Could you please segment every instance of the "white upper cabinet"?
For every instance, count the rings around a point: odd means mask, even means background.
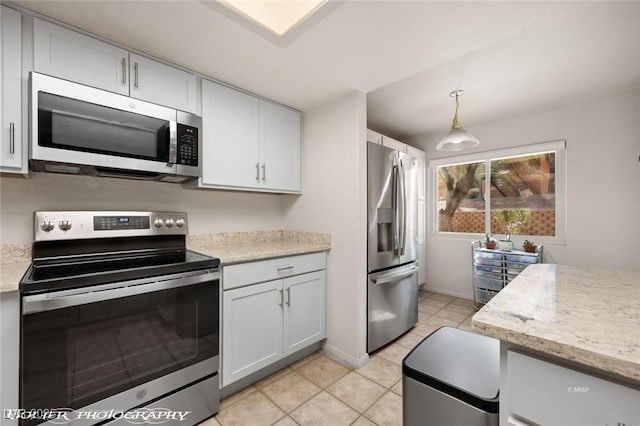
[[[189,112],[196,113],[197,105],[196,76],[168,65],[131,53],[118,47],[39,19],[34,18],[34,70],[41,73],[58,77],[83,84]]]
[[[21,16],[19,12],[5,7],[1,7],[1,70],[2,98],[0,114],[2,118],[2,128],[0,160],[0,172],[26,173],[26,161],[23,162],[22,123],[22,106],[21,51]]]
[[[300,191],[300,148],[301,120],[300,113],[266,101],[260,100],[260,119],[261,153],[262,162],[261,167],[261,185],[266,188],[275,190]]]
[[[249,187],[258,185],[260,177],[259,150],[259,101],[255,97],[203,79],[202,88],[203,99],[202,103],[203,127],[203,168],[201,181],[205,185],[216,185],[232,187]]]
[[[35,71],[73,81],[117,93],[129,95],[128,56],[130,52],[115,46],[67,29],[36,18],[34,18],[34,67]]]
[[[130,95],[135,98],[163,105],[168,105],[180,110],[195,113],[197,108],[196,76],[181,70],[135,54],[131,52],[129,56],[130,66],[129,73],[131,77],[130,88]]]
[[[197,185],[206,188],[228,188],[232,189],[295,193],[300,192],[300,175],[301,117],[299,112],[255,97],[223,85],[204,80],[202,84],[203,148],[203,174]]]

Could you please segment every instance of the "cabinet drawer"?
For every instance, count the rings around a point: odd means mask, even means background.
[[[497,294],[497,292],[483,290],[481,289],[477,289],[475,290],[476,300],[478,302],[485,303],[487,302]]]
[[[484,277],[477,277],[476,287],[489,290],[500,291],[503,287],[503,281]]]
[[[476,257],[474,261],[475,265],[488,265],[492,266],[501,267],[503,266],[503,262],[502,260],[498,260],[480,257]]]
[[[476,272],[485,273],[481,275],[486,275],[486,273],[496,274],[502,274],[503,272],[503,268],[499,266],[478,265],[475,265],[475,268]]]
[[[503,254],[497,253],[486,252],[478,250],[474,252],[474,256],[477,258],[484,258],[489,259],[502,260],[503,256],[501,255]]]
[[[508,414],[528,422],[545,425],[623,425],[640,424],[640,390],[620,384],[576,370],[521,354],[510,350],[507,355],[508,405]]]
[[[255,283],[268,281],[287,277],[324,269],[326,268],[326,254],[322,252],[295,256],[285,257],[260,261],[232,265],[223,267],[223,289],[225,290]]]
[[[507,262],[517,262],[522,263],[533,264],[538,263],[538,256],[536,255],[505,255],[505,258]]]

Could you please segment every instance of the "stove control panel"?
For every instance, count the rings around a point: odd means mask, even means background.
[[[70,212],[48,211],[39,211],[34,213],[34,225],[35,241],[115,237],[166,235],[187,235],[187,215],[183,212],[146,212],[76,211]]]

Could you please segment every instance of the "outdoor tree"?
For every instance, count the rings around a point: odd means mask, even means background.
[[[440,178],[445,185],[447,191],[445,208],[439,210],[439,231],[450,232],[454,232],[452,221],[459,204],[474,186],[475,180],[475,173],[480,163],[470,163],[466,164],[444,167],[440,167],[438,170]]]

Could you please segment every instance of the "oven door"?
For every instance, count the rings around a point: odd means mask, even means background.
[[[64,408],[91,410],[125,410],[143,405],[162,396],[216,374],[218,367],[219,343],[219,271],[200,271],[185,274],[119,283],[23,297],[22,305],[21,348],[21,408],[29,410]],[[22,424],[37,424],[41,421],[27,421]],[[72,424],[86,424],[82,421]]]
[[[176,110],[48,76],[31,72],[31,147],[30,160],[93,166],[106,169],[124,169],[157,173],[177,173],[177,114]]]

